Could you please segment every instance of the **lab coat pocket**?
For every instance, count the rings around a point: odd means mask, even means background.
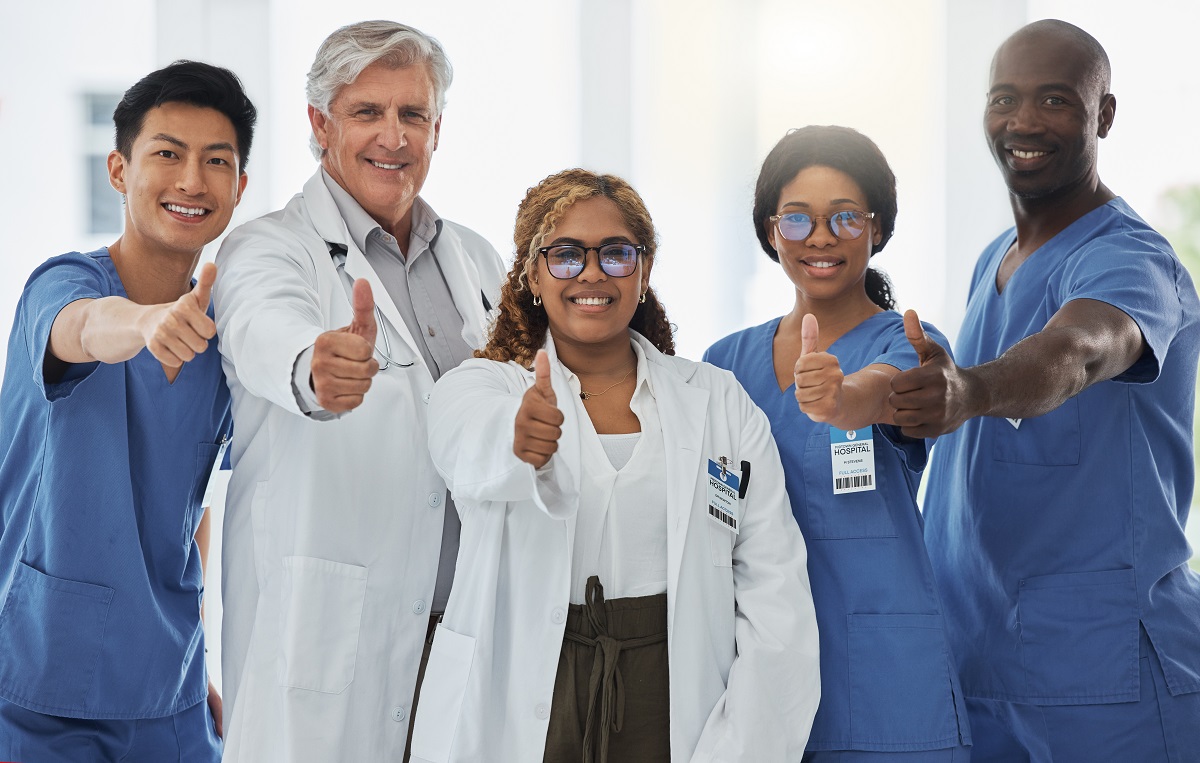
[[[875,490],[834,495],[832,455],[828,427],[821,427],[808,438],[803,463],[805,502],[805,522],[801,528],[806,539],[840,539],[896,536],[896,529],[884,496],[888,494],[888,484],[880,463],[876,459]],[[876,451],[882,436],[875,430]]]
[[[1134,569],[1117,569],[1093,572],[1048,575],[1024,579],[1019,583],[1018,608],[1022,654],[1026,670],[1027,692],[1030,698],[1046,703],[1076,704],[1136,701],[1139,697],[1139,617]]]
[[[929,749],[958,743],[959,733],[949,669],[949,652],[946,644],[942,616],[935,614],[848,614],[848,657],[851,743],[887,749],[888,745],[925,746]]]
[[[706,518],[706,523],[709,528],[710,545],[713,565],[721,567],[733,567],[732,550],[735,537],[733,531],[722,525],[718,525],[714,520]]]
[[[1072,397],[1056,409],[1041,416],[1020,420],[1015,428],[1009,419],[990,417],[983,418],[981,426],[991,430],[993,460],[1004,462],[1033,465],[1075,465],[1079,463],[1081,443],[1079,403],[1077,397]]]
[[[310,557],[288,556],[283,558],[281,645],[280,658],[280,683],[287,687],[336,694],[346,689],[354,679],[362,613],[367,585],[368,568]]]
[[[430,653],[418,706],[418,717],[414,732],[411,751],[414,758],[442,763],[449,760],[455,738],[473,662],[476,639],[450,630],[443,625],[438,625]]]
[[[114,592],[113,588],[49,576],[23,563],[18,563],[0,617],[0,653],[0,685],[10,697],[32,701],[42,712],[77,712],[95,700],[91,691],[97,661],[103,644],[109,608]]]
[[[196,454],[193,481],[187,499],[182,527],[182,541],[185,547],[190,545],[198,527],[204,509],[203,500],[210,477],[213,473],[214,463],[221,448],[221,443],[199,443],[196,447]]]

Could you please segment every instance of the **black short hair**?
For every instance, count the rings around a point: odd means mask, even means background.
[[[772,260],[778,261],[779,257],[771,242],[766,222],[775,212],[782,190],[801,170],[814,166],[828,167],[845,173],[861,188],[881,234],[880,243],[873,245],[872,255],[883,249],[893,235],[898,208],[896,178],[886,159],[878,147],[870,138],[849,127],[812,125],[788,131],[769,153],[764,161],[756,184],[753,208],[753,220],[756,234],[762,248]],[[874,302],[890,310],[894,304],[890,283],[880,270],[869,269],[868,274],[868,292]]]
[[[234,127],[238,145],[239,170],[244,172],[248,162],[257,114],[256,109],[246,94],[239,79],[228,69],[200,62],[179,60],[144,77],[126,91],[113,113],[116,149],[126,158],[130,157],[133,145],[143,126],[147,112],[166,103],[177,102],[216,110],[226,116]]]

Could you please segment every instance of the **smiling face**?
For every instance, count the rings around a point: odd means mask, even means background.
[[[573,279],[557,279],[549,273],[544,256],[538,254],[536,268],[530,286],[534,295],[541,298],[555,343],[594,347],[599,344],[628,343],[627,329],[637,307],[639,298],[648,286],[650,264],[643,255],[639,257],[639,265],[632,275],[624,277],[609,276],[602,271],[596,251],[588,251],[584,269]],[[643,244],[632,233],[616,203],[604,196],[594,196],[577,202],[570,206],[542,243],[542,247],[564,244],[595,247],[610,243]]]
[[[1087,184],[1096,184],[1097,139],[1107,136],[1115,114],[1115,100],[1106,90],[1096,59],[1085,47],[1068,37],[1048,31],[1030,32],[1012,37],[998,51],[992,65],[991,82],[984,122],[990,148],[1012,195],[1025,199],[1038,199],[1056,196]]]
[[[832,234],[826,219],[816,220],[811,235],[804,241],[791,241],[784,239],[775,223],[767,221],[767,234],[779,257],[780,264],[797,290],[809,300],[865,299],[865,277],[873,244],[880,242],[881,234],[874,220],[868,220],[865,230],[859,238],[852,240],[840,240]],[[825,166],[810,166],[800,171],[781,191],[775,214],[798,212],[811,216],[825,218],[843,210],[871,212],[863,192],[852,178],[844,172]]]
[[[140,131],[134,140],[128,158],[117,150],[110,153],[108,161],[111,185],[126,196],[125,223],[122,244],[126,249],[175,252],[192,257],[225,230],[244,189],[247,177],[239,171],[236,130],[230,120],[217,110],[178,102],[169,102],[147,111]]]
[[[310,121],[318,143],[324,151],[322,165],[332,178],[348,192],[373,219],[407,245],[412,205],[424,184],[440,133],[440,116],[437,110],[434,83],[425,64],[391,69],[381,62],[368,67],[351,83],[341,88],[331,104],[327,115],[309,106]]]

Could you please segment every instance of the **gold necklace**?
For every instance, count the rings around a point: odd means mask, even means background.
[[[627,379],[636,367],[636,364],[630,368],[620,380],[599,392],[591,393],[581,389],[579,395],[580,399],[585,401],[593,397],[599,396],[604,394],[608,391],[621,384]]]

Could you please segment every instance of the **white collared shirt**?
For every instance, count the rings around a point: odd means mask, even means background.
[[[598,435],[579,395],[580,381],[567,369],[569,383],[576,394],[572,396],[580,423],[582,466],[579,509],[577,514],[572,561],[571,603],[583,604],[588,576],[597,575],[604,587],[606,599],[654,595],[667,590],[667,528],[666,465],[660,418],[643,351],[633,342],[637,363],[636,387],[630,406],[640,422],[641,430],[631,456],[620,469],[615,468],[600,438],[629,439],[628,435]]]

